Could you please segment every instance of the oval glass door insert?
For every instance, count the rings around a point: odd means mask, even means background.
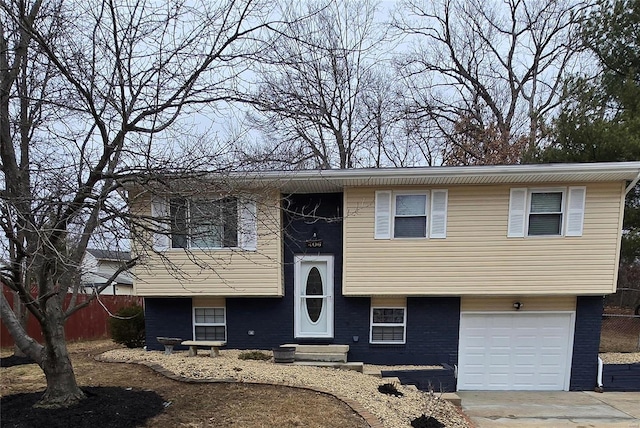
[[[323,298],[309,298],[312,296],[323,296],[323,287],[321,274],[317,268],[313,267],[310,271],[307,279],[305,293],[307,297],[306,299],[306,306],[309,318],[314,323],[318,321],[322,312]]]

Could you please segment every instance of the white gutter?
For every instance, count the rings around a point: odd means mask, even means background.
[[[313,179],[339,179],[380,178],[427,177],[454,177],[516,175],[535,174],[558,174],[565,175],[579,173],[619,173],[640,179],[640,162],[603,162],[601,163],[549,164],[515,165],[452,166],[420,167],[390,168],[369,168],[309,170],[275,171],[252,172],[244,173],[240,172],[231,174],[238,178],[269,179],[304,180]]]
[[[636,176],[634,180],[626,187],[625,191],[625,195],[627,195],[630,191],[630,190],[634,188],[640,179],[640,171]]]

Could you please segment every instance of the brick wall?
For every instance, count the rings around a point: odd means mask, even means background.
[[[148,350],[161,350],[165,347],[159,343],[156,338],[157,336],[176,337],[186,340],[191,340],[193,335],[192,324],[192,298],[145,298],[145,323],[146,345]],[[179,346],[174,349],[187,349]]]
[[[577,296],[574,340],[570,386],[570,390],[593,390],[597,382],[597,362],[600,339],[603,307],[603,296]]]

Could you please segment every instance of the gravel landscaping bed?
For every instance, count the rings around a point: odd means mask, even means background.
[[[213,359],[204,353],[195,357],[188,357],[186,352],[175,352],[170,356],[158,351],[146,351],[139,349],[118,349],[106,352],[100,356],[111,361],[134,362],[143,361],[156,364],[173,373],[187,378],[200,379],[228,379],[240,382],[266,382],[285,385],[317,388],[357,402],[379,419],[385,428],[409,428],[412,420],[424,414],[435,417],[448,427],[469,427],[468,423],[455,407],[436,394],[431,395],[403,385],[396,385],[398,390],[404,394],[401,398],[378,392],[378,386],[386,382],[381,379],[353,371],[317,367],[276,364],[272,361],[238,360],[239,353],[247,351],[231,350],[222,350],[219,357]],[[412,368],[424,368],[416,365]]]
[[[625,364],[640,363],[640,352],[620,353],[612,353],[601,353],[600,356],[604,364]]]

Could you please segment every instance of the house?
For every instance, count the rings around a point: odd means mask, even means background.
[[[97,288],[103,287],[124,262],[130,260],[130,252],[126,251],[122,251],[98,249],[87,249],[81,265],[81,284],[85,293],[90,294]],[[133,279],[131,273],[127,272],[122,272],[100,294],[103,295],[133,295]]]
[[[163,232],[152,237],[156,252],[136,269],[135,294],[144,297],[148,349],[160,349],[155,336],[226,340],[228,348],[265,349],[287,343],[349,345],[349,360],[383,364],[447,364],[457,367],[457,390],[590,390],[595,386],[603,296],[615,292],[625,193],[639,180],[640,162],[622,163],[445,167],[269,172],[225,177],[224,184],[234,183],[233,192],[211,177],[211,190],[202,185],[172,189],[172,196],[140,188],[129,190],[130,203],[141,212],[162,220]]]

